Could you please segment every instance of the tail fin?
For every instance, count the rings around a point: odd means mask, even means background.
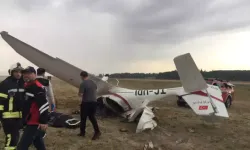
[[[206,84],[206,83],[202,75],[198,69],[193,59],[190,54],[191,53],[186,53],[188,54],[181,55],[174,58],[174,62],[176,66],[179,76],[185,92],[189,94],[182,95],[183,98],[193,110],[196,114],[201,115],[209,115],[213,114],[217,116],[228,117],[228,113],[222,99],[222,93],[220,89],[218,87],[211,85]]]
[[[186,53],[188,54],[181,55],[174,58],[174,62],[177,69],[178,73],[179,76],[184,89],[186,92],[190,92],[202,90],[207,88],[208,87],[203,77],[197,67],[190,53]]]

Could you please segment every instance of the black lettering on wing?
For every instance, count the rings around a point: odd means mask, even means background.
[[[159,89],[157,89],[157,92],[153,92],[157,95],[159,94]]]
[[[143,94],[142,91],[143,90],[138,90],[138,95],[142,96],[141,95]]]
[[[162,89],[161,92],[161,94],[166,94],[165,89]]]

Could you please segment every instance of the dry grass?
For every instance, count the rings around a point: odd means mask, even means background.
[[[140,133],[138,134],[134,133],[137,125],[133,123],[123,123],[118,120],[120,119],[99,119],[99,123],[103,134],[100,140],[92,142],[90,140],[93,131],[90,123],[88,122],[86,138],[80,138],[75,135],[80,131],[78,130],[62,129],[58,129],[50,127],[46,139],[46,143],[48,150],[78,150],[82,149],[123,150],[141,150],[146,142],[151,141],[156,145],[165,150],[208,150],[212,149],[217,150],[239,150],[250,149],[249,137],[250,131],[249,127],[250,123],[250,98],[250,85],[237,85],[236,101],[234,102],[233,107],[229,109],[230,118],[219,123],[213,124],[204,123],[201,118],[195,115],[192,110],[176,107],[175,98],[169,98],[164,101],[158,102],[152,105],[160,106],[160,110],[155,113],[159,120],[158,127],[151,131]],[[73,110],[78,107],[77,89],[59,80],[54,80],[53,83],[54,84],[55,96],[58,103],[58,111],[69,113]],[[173,87],[181,85],[178,81],[164,81],[142,80],[120,80],[120,86],[130,88],[154,88]],[[0,145],[3,145],[4,139],[2,131],[0,134]],[[127,133],[121,132],[118,129],[123,128],[129,129]]]

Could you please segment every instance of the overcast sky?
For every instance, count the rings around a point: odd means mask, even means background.
[[[0,31],[5,30],[10,34],[54,57],[58,57],[74,65],[93,73],[136,72],[162,72],[175,69],[173,58],[178,55],[185,53],[190,52],[199,68],[207,70],[226,69],[250,69],[250,61],[249,56],[250,40],[250,1],[248,0],[0,0]],[[25,65],[31,64],[12,50],[3,39],[0,39],[1,63],[0,73],[7,72],[8,67],[17,60]]]

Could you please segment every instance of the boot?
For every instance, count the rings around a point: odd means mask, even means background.
[[[85,137],[85,134],[84,133],[81,133],[77,134],[77,136]]]
[[[95,132],[93,138],[92,136],[92,140],[96,140],[97,139],[101,136],[101,132],[99,131],[100,132]]]

